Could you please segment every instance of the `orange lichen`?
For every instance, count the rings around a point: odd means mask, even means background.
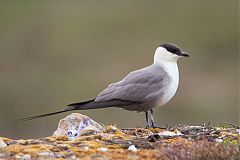
[[[61,137],[56,137],[56,140],[61,141],[68,141],[69,140],[67,136],[59,136]]]
[[[149,128],[150,131],[154,133],[157,133],[162,132],[166,129],[158,128]]]
[[[216,129],[212,127],[204,128],[203,129],[194,127],[176,128],[164,133],[169,133],[169,135],[161,136],[161,133],[167,130],[159,129],[145,129],[141,128],[119,129],[114,126],[106,127],[106,131],[91,135],[81,136],[75,140],[70,141],[67,137],[48,137],[37,139],[30,139],[26,140],[22,139],[18,140],[13,140],[6,138],[1,138],[8,146],[0,148],[0,159],[10,159],[30,157],[33,159],[77,159],[75,158],[84,159],[139,159],[137,160],[146,159],[240,159],[239,154],[239,140],[238,142],[239,135],[234,128]],[[129,146],[134,146],[136,147],[136,151],[128,150]],[[223,136],[222,143],[220,140]]]
[[[12,139],[4,137],[0,137],[0,140],[1,138],[4,142],[8,142],[12,141]]]
[[[12,153],[13,154],[21,153],[23,150],[23,146],[18,144],[14,145],[11,145],[7,147],[8,152]]]
[[[118,144],[113,144],[115,145],[108,145],[108,148],[111,149],[122,149],[123,147],[122,146]]]

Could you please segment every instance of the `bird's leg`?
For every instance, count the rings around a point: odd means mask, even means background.
[[[150,116],[151,126],[149,127],[155,128],[166,129],[166,127],[160,127],[155,125],[153,113],[153,109],[150,109]]]
[[[151,107],[150,112],[150,116],[151,126],[152,128],[156,128],[153,115],[153,109]]]
[[[148,111],[145,111],[145,116],[147,124],[146,128],[149,128],[150,126],[149,122]]]

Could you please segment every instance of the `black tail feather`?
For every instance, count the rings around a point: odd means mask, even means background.
[[[14,122],[19,123],[27,121],[36,119],[45,117],[50,116],[57,114],[66,112],[76,110],[82,110],[95,109],[111,107],[116,107],[125,108],[122,106],[134,104],[138,104],[139,102],[138,103],[130,101],[118,100],[112,100],[104,102],[95,102],[93,98],[92,100],[82,102],[74,103],[67,105],[69,107],[64,110],[50,113],[34,116],[21,119],[16,120],[16,121]],[[126,109],[128,109],[127,107]]]
[[[29,117],[16,120],[15,119],[15,123],[19,123],[27,121],[36,119],[50,116],[55,115],[57,114],[66,112],[71,111],[78,109],[79,109],[80,106],[84,106],[84,105],[94,101],[94,99],[92,100],[86,101],[84,102],[74,103],[67,105],[69,107],[64,110],[50,113],[38,115],[36,116]]]
[[[90,100],[82,102],[74,103],[67,105],[68,106],[81,106],[85,104],[87,104],[94,101],[96,99],[91,99],[93,100]]]
[[[57,114],[67,112],[72,110],[74,109],[67,109],[65,110],[64,110],[56,112],[49,113],[35,116],[24,118],[16,120],[14,121],[17,123],[19,123],[27,121],[36,119],[45,117]]]

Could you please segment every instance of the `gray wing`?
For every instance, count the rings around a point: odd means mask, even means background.
[[[140,70],[134,71],[128,74],[125,78],[118,82],[110,84],[106,89],[99,93],[95,100],[97,102],[107,101],[112,100],[121,100],[137,102],[146,102],[146,100],[151,100],[155,98],[162,90],[164,85],[167,81],[168,77],[167,73],[159,67],[150,66]]]

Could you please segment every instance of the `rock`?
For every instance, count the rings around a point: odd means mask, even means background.
[[[88,146],[84,146],[81,148],[85,151],[88,151],[89,149],[89,147]]]
[[[7,147],[7,145],[2,139],[1,137],[0,140],[0,148],[5,147]]]
[[[44,156],[42,157],[47,156],[54,156],[54,154],[52,152],[48,151],[42,151],[44,152],[39,152],[38,155],[40,156]]]
[[[107,152],[108,150],[108,148],[102,147],[97,149],[98,151]]]
[[[185,134],[182,134],[179,130],[175,129],[174,132],[177,136],[183,136]]]
[[[128,150],[131,151],[136,152],[137,151],[137,147],[136,149],[135,145],[130,145],[132,146],[129,146]]]
[[[179,131],[176,129],[175,128],[174,132],[169,131],[165,131],[157,133],[152,134],[147,137],[148,141],[151,142],[155,142],[163,138],[164,139],[168,139],[173,138],[178,136],[182,136],[183,134]]]
[[[163,138],[171,138],[177,136],[177,134],[173,132],[169,131],[164,131],[157,134],[159,135],[159,136]]]
[[[223,139],[217,138],[216,137],[215,142],[222,143],[223,141]]]
[[[73,113],[60,120],[57,130],[54,132],[53,136],[66,136],[71,140],[73,140],[79,137],[79,136],[93,134],[104,131],[104,128],[99,124],[87,116],[77,113]]]
[[[23,157],[19,155],[15,155],[16,160],[17,159],[21,159]]]
[[[21,159],[23,160],[27,160],[31,159],[31,155],[27,154],[23,155]]]

